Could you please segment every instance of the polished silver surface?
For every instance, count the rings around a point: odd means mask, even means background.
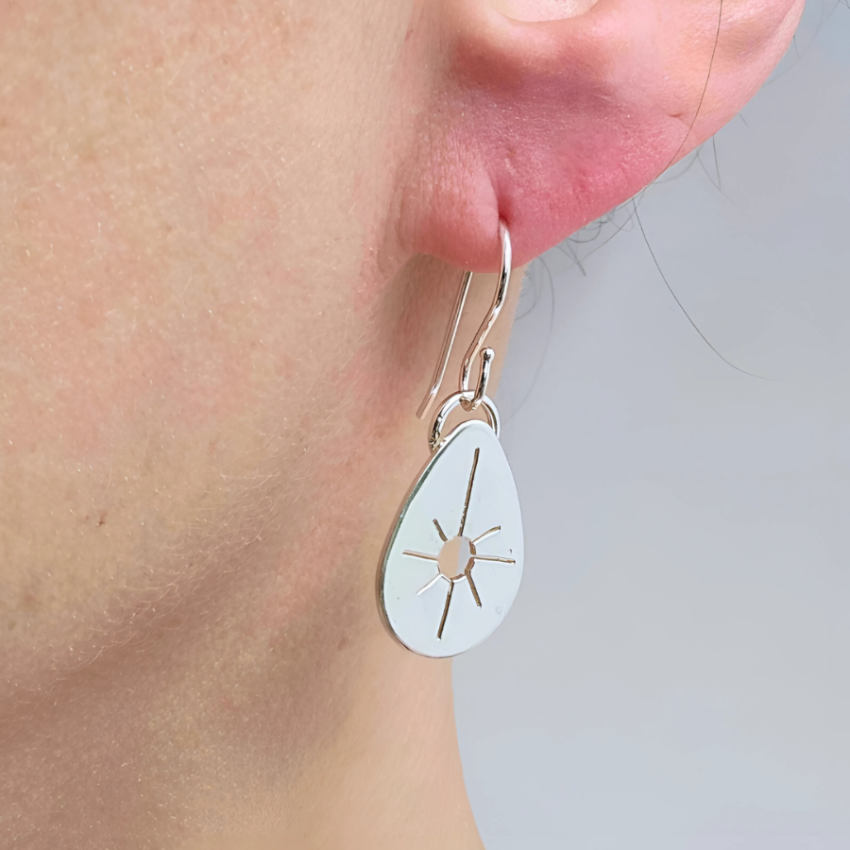
[[[479,419],[461,423],[441,444],[423,470],[402,507],[385,549],[378,579],[378,593],[384,619],[393,635],[406,647],[422,655],[437,658],[455,656],[477,645],[492,633],[504,619],[518,592],[523,568],[523,540],[520,507],[513,475],[493,428]]]
[[[507,296],[512,267],[512,248],[509,231],[504,223],[500,222],[499,230],[502,249],[501,266],[497,288],[490,308],[464,358],[459,378],[459,392],[463,395],[462,404],[467,411],[477,410],[485,398],[491,365],[495,355],[492,349],[483,346],[502,309]],[[468,271],[464,273],[451,321],[448,327],[432,382],[417,412],[418,418],[424,418],[436,398],[444,378],[473,276],[472,272]],[[477,386],[473,389],[470,384],[473,361],[480,357],[481,361]]]

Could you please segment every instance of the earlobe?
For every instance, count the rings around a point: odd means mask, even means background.
[[[421,113],[410,162],[401,191],[401,234],[408,250],[432,254],[454,265],[480,271],[494,271],[499,263],[498,222],[503,219],[512,232],[516,261],[523,264],[639,191],[674,161],[716,131],[756,91],[791,39],[801,0],[758,0],[758,15],[750,0],[727,0],[727,18],[721,17],[721,0],[611,0],[564,2],[563,7],[590,6],[578,16],[530,23],[508,17],[500,8],[508,1],[515,14],[536,15],[559,0],[494,0],[436,0],[427,9],[437,17],[424,32],[442,56],[429,106]],[[747,28],[747,51],[739,50],[744,24]],[[752,37],[754,17],[761,25],[757,39]]]
[[[534,24],[512,20],[494,8],[491,0],[462,0],[434,6],[442,9],[441,25],[447,47],[440,91],[434,96],[437,108],[426,113],[431,126],[420,136],[428,142],[417,151],[416,170],[405,197],[411,248],[473,270],[494,271],[498,263],[498,221],[503,220],[511,230],[517,262],[523,264],[639,190],[663,168],[658,163],[671,157],[682,136],[681,123],[662,115],[635,81],[635,57],[650,34],[626,30],[626,0],[603,0],[583,16]]]

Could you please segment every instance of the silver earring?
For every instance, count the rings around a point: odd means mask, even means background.
[[[507,228],[501,223],[502,263],[497,290],[491,308],[464,358],[457,391],[443,401],[433,423],[429,439],[432,455],[407,494],[385,546],[378,577],[378,599],[383,618],[393,636],[404,646],[421,655],[438,658],[458,655],[485,640],[502,622],[518,592],[523,566],[523,542],[521,513],[514,479],[499,440],[499,419],[495,404],[485,395],[495,351],[483,345],[506,299],[511,273],[511,243]],[[465,273],[431,387],[417,413],[423,419],[436,398],[448,365],[473,273]],[[468,419],[443,436],[447,418],[458,406],[470,413],[482,408],[488,420]],[[472,366],[480,359],[477,387],[471,387]]]

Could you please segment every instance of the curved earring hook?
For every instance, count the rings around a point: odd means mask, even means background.
[[[484,348],[484,344],[505,302],[511,275],[512,249],[508,227],[501,221],[499,227],[502,250],[502,258],[498,284],[491,307],[466,354],[461,369],[459,382],[462,406],[469,411],[477,409],[483,401],[495,352],[490,348]],[[455,305],[453,317],[445,336],[439,360],[431,385],[417,412],[418,418],[424,418],[436,397],[445,375],[473,276],[473,272],[465,271]],[[478,384],[475,390],[469,387],[473,361],[480,356],[481,362]]]

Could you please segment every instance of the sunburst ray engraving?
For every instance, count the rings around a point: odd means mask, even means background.
[[[510,564],[517,563],[514,559],[496,556],[478,555],[476,547],[484,540],[499,533],[501,529],[500,524],[488,529],[476,537],[471,539],[465,535],[468,513],[481,449],[476,447],[466,490],[458,533],[454,538],[448,538],[437,517],[432,521],[444,546],[439,554],[433,555],[407,550],[402,553],[410,557],[434,563],[437,569],[437,575],[418,590],[416,594],[421,595],[443,580],[447,583],[446,600],[437,630],[437,639],[442,639],[453,597],[455,586],[463,582],[467,583],[477,607],[482,608],[482,601],[472,573],[476,564],[483,562]],[[460,563],[466,557],[466,565],[461,568]]]

